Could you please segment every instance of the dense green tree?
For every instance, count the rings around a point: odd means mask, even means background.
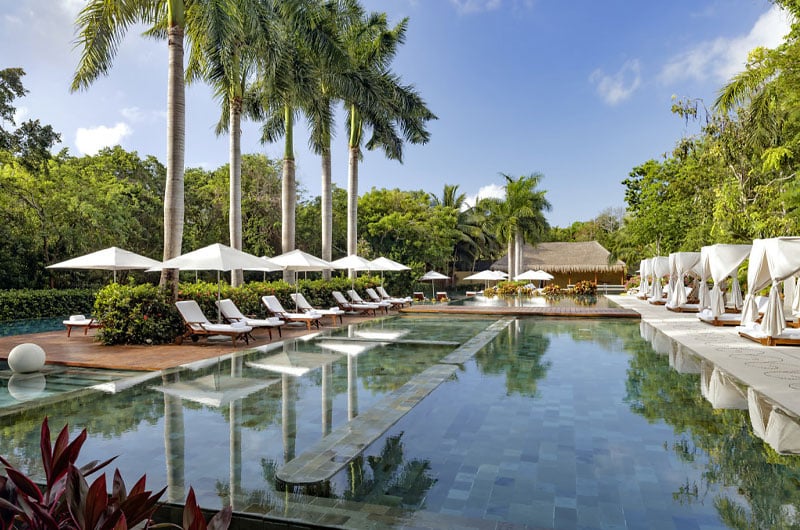
[[[457,215],[454,209],[439,205],[431,206],[429,195],[423,191],[408,191],[380,189],[373,189],[361,197],[359,203],[359,222],[363,228],[361,237],[368,244],[372,257],[384,256],[405,264],[415,269],[415,274],[431,268],[444,269],[451,259],[454,246],[459,239],[459,234],[456,228]]]

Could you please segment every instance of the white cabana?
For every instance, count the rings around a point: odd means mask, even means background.
[[[670,269],[669,264],[669,258],[666,256],[657,256],[652,258],[651,259],[651,267],[652,283],[650,289],[650,296],[647,300],[652,303],[657,303],[664,302],[663,291],[660,279],[669,274]]]
[[[766,239],[757,239],[753,241],[748,269],[748,291],[743,306],[741,322],[742,326],[755,327],[751,324],[758,318],[758,312],[755,300],[757,293],[771,284],[771,288],[761,325],[755,331],[766,337],[778,337],[785,328],[785,320],[783,308],[783,302],[780,298],[780,283],[800,270],[800,237],[781,237]]]
[[[641,260],[640,265],[639,274],[640,272],[640,281],[638,298],[643,299],[647,297],[650,289],[649,277],[651,273],[650,269],[651,267],[651,260],[649,258]]]
[[[738,282],[738,268],[749,255],[752,245],[746,244],[716,244],[702,247],[701,252],[701,271],[703,279],[701,283],[701,289],[705,283],[705,278],[710,277],[714,283],[707,306],[701,303],[701,307],[708,307],[711,311],[712,317],[718,317],[725,312],[725,302],[722,290],[722,285],[726,278],[731,277],[731,287],[729,295],[729,300],[735,309],[741,309],[741,292]]]
[[[669,254],[669,264],[670,284],[671,290],[668,294],[668,298],[667,307],[679,309],[687,304],[688,299],[686,291],[684,287],[684,277],[688,275],[699,277],[700,252],[677,252]]]

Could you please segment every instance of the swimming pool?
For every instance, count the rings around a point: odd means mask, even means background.
[[[528,297],[518,296],[502,296],[488,297],[481,295],[476,295],[451,302],[447,305],[464,306],[501,307],[591,307],[603,308],[620,307],[605,296],[582,296],[578,297],[566,296],[551,298],[540,296],[532,296]]]
[[[0,416],[0,448],[14,448],[10,458],[26,468],[38,461],[38,426],[46,413],[54,430],[68,421],[75,432],[85,426],[89,431],[84,458],[101,459],[120,454],[116,464],[129,483],[145,472],[152,487],[168,486],[168,499],[180,502],[191,484],[204,506],[215,509],[231,501],[239,511],[351,528],[402,526],[484,526],[492,522],[548,527],[649,528],[725,528],[746,521],[757,527],[774,527],[793,520],[800,498],[797,486],[800,470],[796,458],[774,455],[749,431],[746,410],[714,410],[700,394],[698,374],[680,373],[640,335],[639,323],[626,320],[519,319],[501,327],[495,338],[462,364],[423,400],[324,485],[325,499],[306,496],[302,487],[277,492],[274,479],[286,462],[304,455],[326,434],[339,431],[444,359],[458,345],[488,330],[496,319],[482,318],[400,316],[335,331],[335,341],[324,335],[207,362],[189,369],[172,371],[118,392],[96,393]]]

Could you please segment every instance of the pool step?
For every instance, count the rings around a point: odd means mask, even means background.
[[[372,343],[391,344],[414,345],[436,346],[457,347],[461,345],[461,343],[454,341],[431,340],[417,339],[384,339],[353,337],[343,337],[338,336],[334,337],[327,337],[319,339],[322,340],[334,340],[338,342],[357,342]]]

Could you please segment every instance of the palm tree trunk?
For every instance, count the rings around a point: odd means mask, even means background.
[[[357,231],[358,199],[358,157],[359,151],[358,147],[351,147],[349,151],[348,184],[347,215],[347,249],[348,255],[357,253],[357,242],[358,238]]]
[[[184,31],[182,26],[172,23],[168,29],[168,83],[167,106],[167,171],[164,201],[164,246],[163,259],[168,260],[181,254],[184,214],[184,171],[185,129],[185,92],[183,59],[184,53],[183,45]],[[173,299],[177,298],[179,277],[177,269],[166,269],[161,272],[160,285],[171,290]]]
[[[522,254],[523,240],[521,232],[518,228],[515,233],[515,275],[522,273],[523,263],[523,252]]]
[[[330,143],[329,137],[327,145],[323,150],[321,156],[322,174],[321,181],[321,259],[328,261],[332,261],[332,169]],[[331,271],[326,269],[323,273],[323,278],[327,280],[331,278]]]
[[[229,130],[230,140],[229,199],[230,204],[229,219],[229,228],[230,246],[235,249],[242,250],[242,227],[241,194],[241,110],[242,103],[240,98],[232,98],[230,105]],[[231,285],[238,288],[243,282],[243,270],[231,270]]]
[[[293,118],[292,109],[287,105],[285,109],[286,130],[285,137],[285,147],[282,182],[282,252],[285,253],[295,249],[295,220],[296,198],[295,163],[293,152]],[[288,282],[294,282],[292,271],[284,271],[284,280]]]
[[[358,163],[360,151],[360,139],[362,130],[362,126],[358,111],[353,105],[351,108],[351,116],[349,150],[348,185],[347,216],[347,251],[348,255],[357,254],[358,234],[357,220],[358,212]],[[352,277],[353,271],[349,271]]]
[[[515,252],[514,238],[510,237],[507,242],[508,258],[508,271],[509,279],[514,279],[512,278],[516,275],[516,271],[514,269],[516,263]]]

